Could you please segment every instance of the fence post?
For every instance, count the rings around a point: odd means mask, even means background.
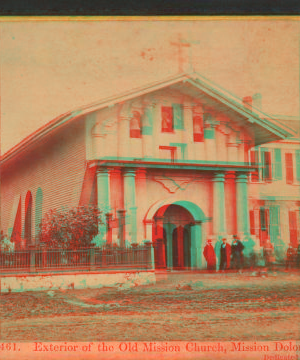
[[[29,245],[30,255],[30,272],[35,272],[36,270],[35,262],[35,258],[36,250],[35,245]]]
[[[147,264],[150,264],[146,266],[150,268],[151,269],[155,269],[154,251],[153,243],[150,241],[146,241],[145,243],[145,247],[146,245],[148,251],[147,252]]]
[[[95,247],[91,247],[90,250],[90,270],[95,270]]]

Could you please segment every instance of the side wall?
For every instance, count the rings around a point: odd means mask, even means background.
[[[31,227],[32,239],[35,236],[38,228],[35,220],[42,217],[45,213],[51,209],[77,206],[80,198],[85,169],[85,135],[84,122],[82,119],[76,121],[61,128],[47,137],[29,150],[23,152],[16,160],[12,160],[2,168],[1,201],[1,226],[5,234],[10,234],[14,225],[16,214],[16,210],[21,198],[21,228],[24,236],[25,202],[26,196],[30,190],[32,196]],[[38,188],[39,190],[39,200],[41,203],[41,214],[36,214],[36,201]]]

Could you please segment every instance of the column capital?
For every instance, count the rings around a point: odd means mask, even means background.
[[[124,174],[123,172],[124,177],[135,177],[136,173],[136,170],[133,168],[127,168],[125,169],[124,170]]]
[[[246,173],[237,173],[236,176],[236,182],[239,183],[248,183],[248,174]]]
[[[102,167],[97,167],[96,174],[99,175],[108,175],[110,170],[109,168],[105,167],[100,166]]]
[[[225,172],[215,172],[212,180],[214,182],[224,182],[225,180]]]

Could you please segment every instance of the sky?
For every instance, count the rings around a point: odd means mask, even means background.
[[[1,153],[3,154],[29,134],[59,115],[82,106],[118,93],[175,75],[179,72],[179,60],[177,42],[182,39],[191,43],[191,53],[185,48],[183,52],[184,66],[187,66],[190,55],[194,70],[241,98],[256,93],[262,93],[262,110],[267,113],[278,115],[299,116],[299,18],[235,18],[227,19],[203,17],[188,19],[183,17],[176,20],[161,18],[87,18],[72,18],[66,19],[49,18],[45,19],[13,18],[9,21],[0,17],[0,55],[1,135]]]

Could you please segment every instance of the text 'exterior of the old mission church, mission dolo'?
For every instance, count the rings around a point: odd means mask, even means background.
[[[300,176],[299,120],[288,117],[279,119],[262,112],[260,95],[246,97],[243,102],[196,73],[183,73],[170,78],[90,105],[58,117],[24,140],[2,156],[1,175],[1,224],[3,232],[14,241],[17,249],[31,245],[38,246],[38,234],[42,218],[50,210],[92,204],[101,210],[103,220],[93,241],[97,248],[106,244],[130,247],[134,244],[153,243],[152,262],[156,268],[185,268],[200,269],[206,267],[203,250],[207,238],[211,238],[215,247],[225,236],[231,244],[232,235],[237,234],[245,245],[244,256],[261,252],[269,238],[274,247],[276,260],[283,260],[289,243],[297,249],[299,236]]]

